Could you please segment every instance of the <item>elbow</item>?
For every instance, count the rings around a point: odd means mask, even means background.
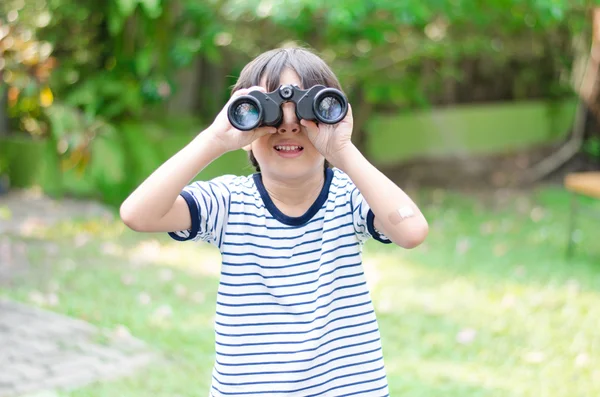
[[[412,249],[416,248],[422,244],[426,239],[428,235],[429,231],[429,227],[427,222],[423,219],[422,221],[410,228],[410,231],[398,239],[398,245],[406,249]]]
[[[137,216],[134,211],[130,206],[126,200],[120,207],[119,214],[122,222],[130,229],[137,232],[145,232],[145,226],[141,217]]]

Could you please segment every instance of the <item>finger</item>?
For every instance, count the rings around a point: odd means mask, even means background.
[[[265,126],[264,127],[260,127],[255,129],[255,132],[261,136],[269,134],[273,134],[277,132],[277,130],[275,127]]]
[[[272,127],[260,127],[251,131],[251,140],[253,141],[267,135],[272,134],[276,132],[276,129]]]
[[[353,116],[351,104],[349,102],[348,104],[348,110],[346,116],[345,116],[343,121],[351,121],[353,120]]]
[[[247,88],[243,88],[236,91],[231,95],[234,96],[238,96],[245,95],[253,91],[257,91],[266,92],[266,89],[260,86],[254,86]]]
[[[316,132],[318,131],[318,127],[316,123],[314,121],[302,119],[303,120],[300,120],[301,125],[305,126],[308,132]]]

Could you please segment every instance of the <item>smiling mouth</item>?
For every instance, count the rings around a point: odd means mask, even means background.
[[[302,151],[304,149],[302,146],[294,145],[277,145],[273,147],[278,151],[281,152],[290,152],[290,153]]]

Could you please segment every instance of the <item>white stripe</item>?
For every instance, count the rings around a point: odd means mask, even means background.
[[[223,261],[215,315],[215,341],[216,355],[211,392],[213,396],[276,396],[299,395],[306,396],[329,395],[386,396],[388,392],[378,326],[361,261],[362,244],[369,236],[367,225],[368,205],[347,175],[335,169],[327,199],[308,222],[302,225],[288,225],[275,218],[263,201],[252,177],[225,176],[209,182],[195,182],[185,189],[192,194],[199,213],[199,238],[219,246]],[[186,237],[185,230],[173,234]]]

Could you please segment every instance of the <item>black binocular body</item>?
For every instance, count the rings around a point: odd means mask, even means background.
[[[286,102],[295,102],[295,111],[298,119],[310,120],[326,124],[335,124],[344,119],[348,110],[348,103],[344,94],[339,90],[321,85],[316,85],[306,90],[301,90],[297,85],[281,85],[277,90],[267,93],[259,91],[252,91],[245,95],[238,97],[230,103],[228,111],[228,118],[233,127],[243,131],[249,131],[261,126],[272,126],[276,127],[281,124],[283,116],[281,105]]]

